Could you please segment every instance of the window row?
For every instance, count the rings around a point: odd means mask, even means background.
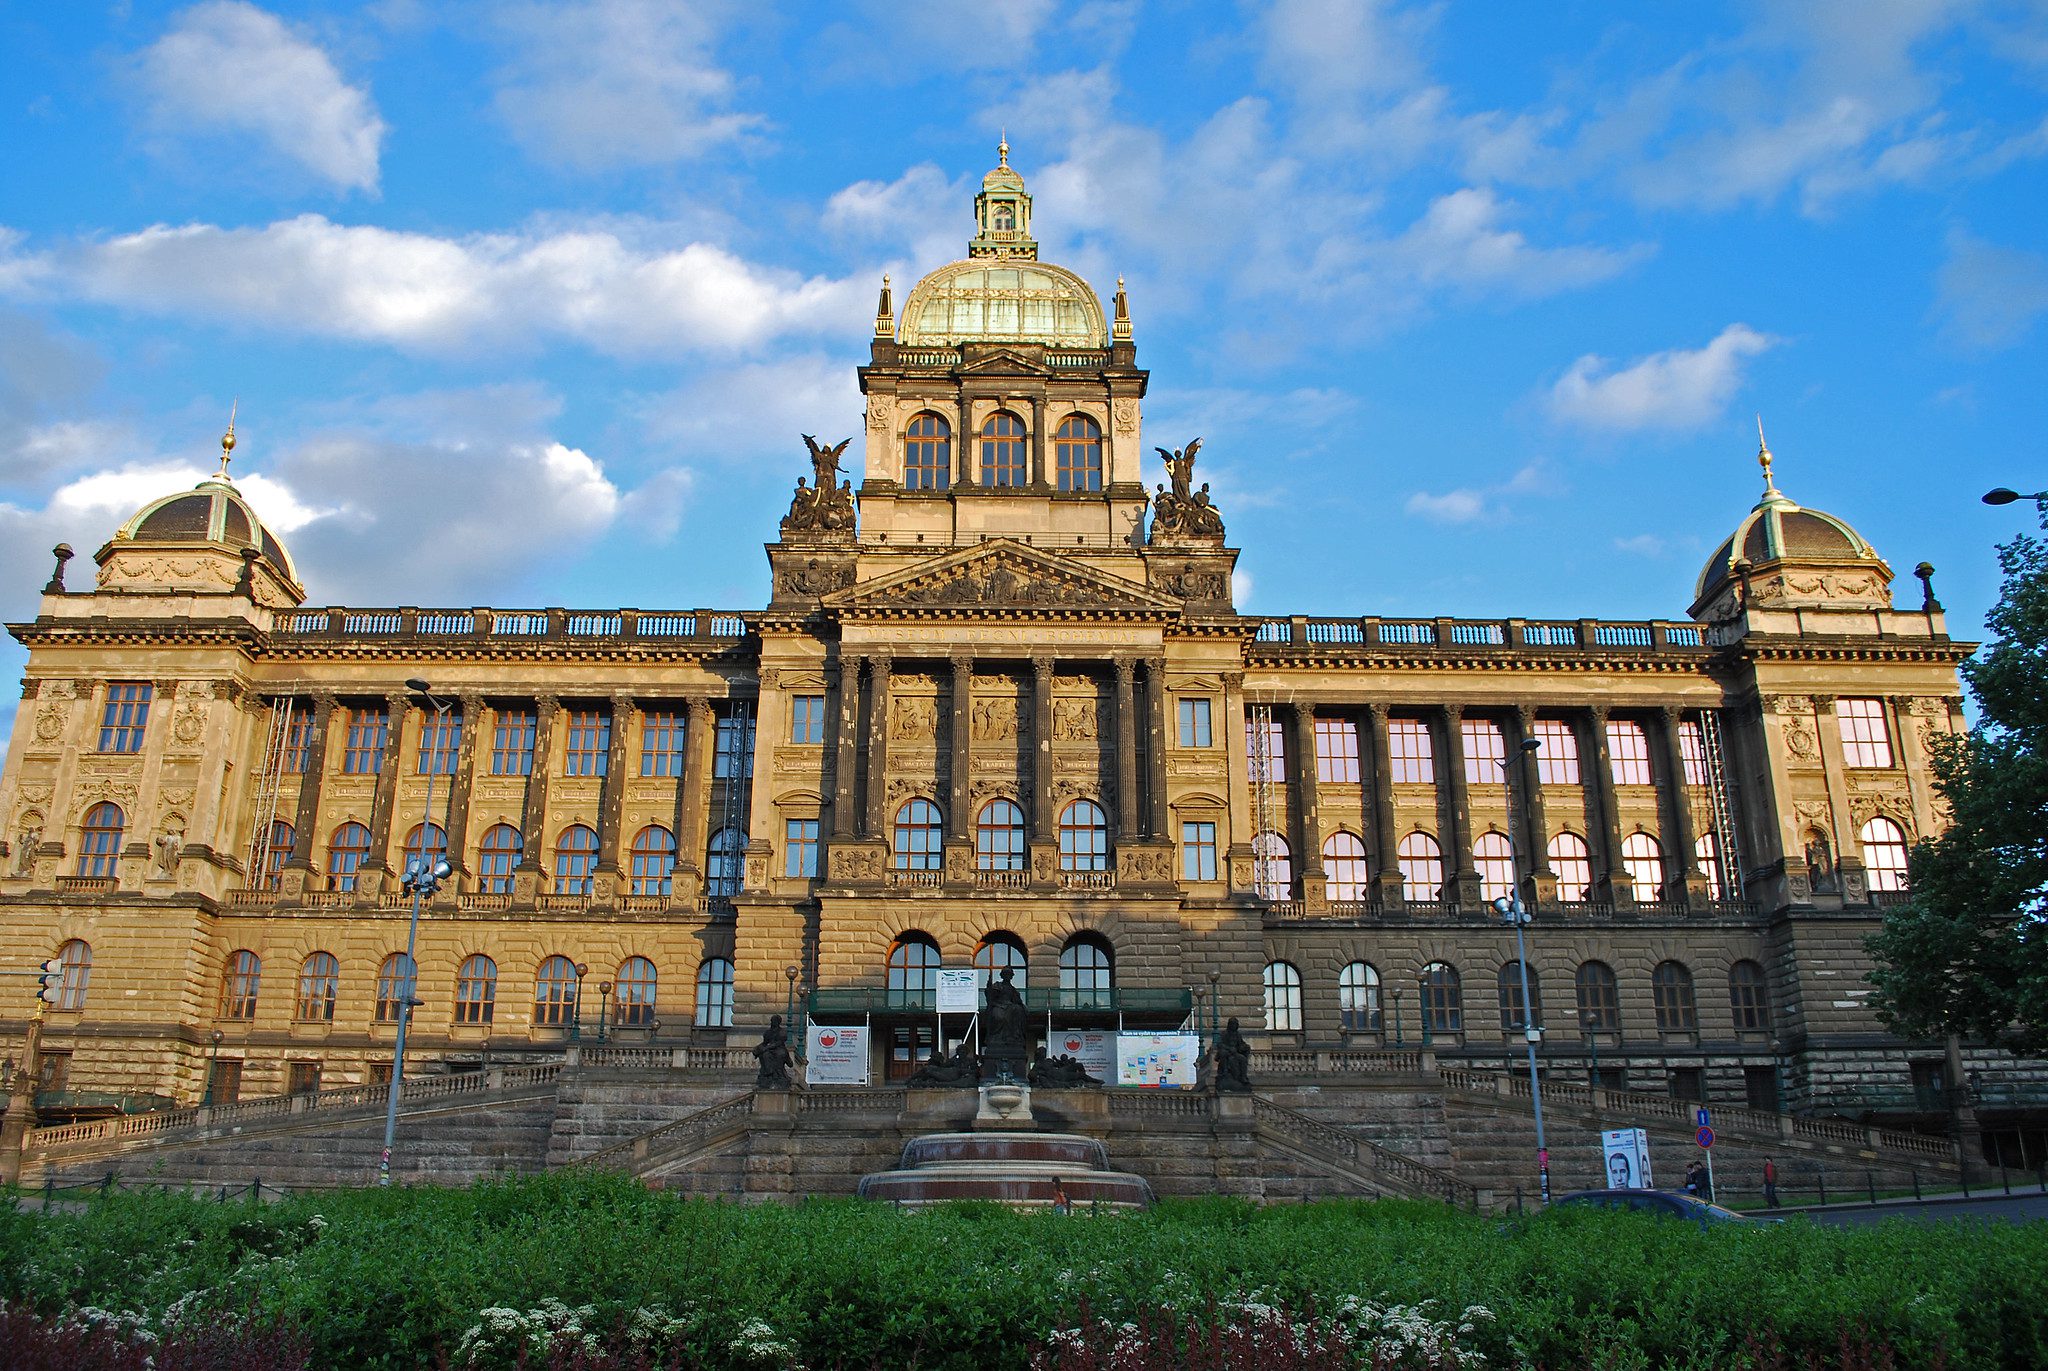
[[[1110,944],[1098,935],[1083,932],[1066,939],[1058,958],[1058,988],[1070,1008],[1110,1007],[1115,983],[1115,956]],[[892,1000],[907,1006],[928,1005],[936,995],[941,959],[937,942],[927,933],[912,931],[901,934],[892,944],[886,964],[886,987]],[[984,988],[1006,971],[1011,973],[1011,984],[1021,993],[1027,989],[1028,957],[1024,942],[1014,934],[998,931],[987,934],[978,945],[971,961],[978,984]]]
[[[609,771],[614,721],[609,710],[567,709],[561,712],[564,777],[604,777]],[[338,708],[334,716],[343,738],[341,772],[345,775],[380,774],[389,752],[391,721],[386,706]],[[539,715],[533,708],[491,709],[488,774],[526,776],[534,771]],[[643,710],[638,774],[643,778],[683,776],[687,730],[684,710]],[[414,751],[414,771],[421,775],[453,775],[461,757],[465,721],[460,711],[424,716]],[[712,779],[751,777],[756,730],[752,717],[726,713],[714,716]],[[302,775],[314,768],[312,711],[301,708],[292,713],[283,743],[283,772]],[[799,696],[792,699],[792,743],[822,742],[823,696]]]
[[[940,806],[926,798],[913,798],[897,809],[892,829],[892,859],[895,870],[938,871],[943,865],[944,819]],[[1057,830],[1060,870],[1098,873],[1109,869],[1109,829],[1106,811],[1094,800],[1078,799],[1065,806],[1058,817]],[[974,830],[977,869],[985,871],[1023,871],[1026,864],[1025,816],[1022,808],[1015,801],[999,798],[987,802],[977,813]],[[795,870],[796,852],[792,849],[784,872],[788,875],[815,875],[814,847],[806,871]],[[791,821],[792,829],[799,823],[812,824],[816,821]]]
[[[973,480],[985,488],[1018,487],[1030,482],[1028,430],[1024,420],[1008,410],[998,410],[983,421],[975,438]],[[905,429],[901,487],[907,491],[943,491],[949,489],[956,473],[952,430],[946,418],[928,411],[915,415]],[[1058,491],[1100,491],[1103,487],[1103,436],[1099,425],[1087,415],[1071,414],[1059,422],[1053,437],[1053,484]]]
[[[1606,962],[1582,962],[1573,977],[1577,1029],[1589,1033],[1620,1033],[1623,1028],[1616,975]],[[1683,963],[1667,960],[1656,965],[1650,978],[1655,1026],[1659,1033],[1691,1033],[1698,1029],[1698,1013],[1693,974]],[[1337,981],[1337,1007],[1341,1029],[1352,1032],[1384,1032],[1381,974],[1369,963],[1357,960],[1341,968]],[[1429,1032],[1454,1033],[1465,1031],[1462,979],[1456,967],[1438,960],[1423,967],[1417,984],[1420,1022]],[[1496,1002],[1501,1032],[1518,1033],[1532,1025],[1545,1026],[1539,972],[1512,960],[1501,965],[1496,977]],[[1742,960],[1731,965],[1727,985],[1733,1027],[1739,1032],[1768,1032],[1771,1026],[1763,967],[1754,961]],[[1264,967],[1263,979],[1266,1028],[1280,1033],[1303,1030],[1303,979],[1294,964],[1277,960]]]
[[[647,825],[634,836],[629,855],[629,893],[638,896],[670,896],[678,846],[673,831],[661,825]],[[590,895],[600,849],[597,832],[585,824],[572,824],[558,833],[553,852],[553,894]],[[474,890],[480,893],[510,894],[515,872],[525,854],[523,833],[511,824],[499,823],[485,830],[478,847]],[[333,831],[328,844],[325,870],[333,891],[354,891],[372,848],[371,831],[360,822],[348,821]],[[707,842],[704,871],[706,895],[729,896],[739,892],[740,858],[749,840],[743,829],[721,828]],[[296,840],[294,825],[274,820],[264,854],[263,888],[278,889]],[[404,865],[417,858],[430,862],[447,857],[447,834],[439,824],[414,825],[404,841]]]
[[[653,961],[635,955],[622,961],[611,981],[600,984],[600,1010],[620,1027],[651,1027],[656,1019],[658,975]],[[568,1027],[581,1022],[580,990],[588,968],[558,953],[540,961],[533,981],[533,1024],[546,1027]],[[341,990],[340,962],[329,952],[317,951],[306,957],[299,968],[292,1018],[299,1022],[333,1022]],[[458,1025],[488,1025],[494,1021],[499,975],[496,961],[482,953],[466,957],[456,972],[451,1021]],[[224,963],[218,1014],[223,1020],[250,1021],[256,1017],[262,978],[262,959],[247,949],[232,952]],[[700,963],[696,976],[694,1022],[698,1027],[731,1027],[734,965],[727,958],[711,957]],[[394,952],[385,958],[379,970],[375,994],[375,1022],[396,1024],[409,1004],[416,1004],[417,966],[405,952]]]

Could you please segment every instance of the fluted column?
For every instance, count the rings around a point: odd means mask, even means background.
[[[681,834],[679,838],[678,868],[704,876],[709,813],[711,761],[716,732],[710,699],[695,695],[685,700],[686,716],[681,804]]]
[[[552,738],[560,711],[560,700],[553,695],[537,698],[532,768],[528,777],[521,817],[522,853],[516,871],[542,873],[545,836],[546,805],[552,769]]]
[[[1167,736],[1165,662],[1163,658],[1153,658],[1146,663],[1147,731],[1146,766],[1146,803],[1144,809],[1145,834],[1154,838],[1166,836],[1168,824],[1165,758]]]
[[[362,864],[362,870],[385,872],[392,870],[389,853],[398,779],[404,760],[404,723],[411,711],[408,696],[394,693],[386,698],[388,724],[385,750],[375,784],[370,822],[370,852]]]
[[[1441,708],[1438,721],[1444,742],[1438,752],[1440,758],[1438,790],[1442,829],[1447,838],[1451,886],[1458,904],[1465,909],[1477,908],[1483,903],[1481,883],[1474,864],[1467,770],[1462,727],[1464,706],[1454,703]]]
[[[1614,781],[1611,748],[1607,733],[1609,710],[1605,705],[1594,705],[1586,711],[1585,718],[1592,745],[1590,752],[1594,774],[1594,791],[1602,832],[1604,868],[1601,880],[1609,899],[1625,905],[1634,899],[1633,882],[1622,861],[1622,837]]]
[[[970,653],[953,653],[949,658],[951,673],[950,700],[950,780],[947,813],[947,834],[953,841],[963,843],[971,841],[973,834],[971,783],[972,756],[971,702],[974,659]]]
[[[1293,841],[1297,857],[1294,864],[1302,879],[1302,896],[1307,899],[1310,885],[1320,886],[1324,875],[1321,858],[1321,832],[1317,743],[1313,706],[1297,703],[1291,707],[1296,802]]]
[[[1373,877],[1382,908],[1399,909],[1403,902],[1403,885],[1398,864],[1398,846],[1389,736],[1389,709],[1385,704],[1368,705],[1367,711],[1371,750],[1374,831],[1376,849],[1373,865]]]
[[[625,772],[628,753],[628,734],[634,715],[634,704],[631,695],[620,694],[612,696],[606,773],[602,781],[598,810],[599,852],[594,872],[617,876],[621,870],[620,859],[622,840],[621,828],[626,780]]]
[[[1681,708],[1665,705],[1659,709],[1659,737],[1663,778],[1663,841],[1667,882],[1675,888],[1666,898],[1676,898],[1676,887],[1682,887],[1688,903],[1696,903],[1705,897],[1705,881],[1696,859],[1696,837],[1683,756]]]
[[[878,655],[870,659],[869,704],[870,724],[866,803],[866,837],[884,837],[888,833],[887,796],[887,749],[892,663],[888,655]]]
[[[1518,805],[1524,869],[1533,888],[1522,893],[1540,904],[1555,901],[1556,874],[1548,865],[1548,833],[1537,751],[1523,748],[1522,743],[1535,736],[1535,707],[1521,704],[1514,711],[1515,735],[1511,742],[1516,760],[1509,769],[1516,773],[1511,803]]]
[[[1034,843],[1050,843],[1054,838],[1052,740],[1052,694],[1055,662],[1051,656],[1035,655],[1030,660],[1033,696],[1032,721],[1032,772],[1031,839]]]
[[[1032,489],[1040,491],[1052,488],[1052,474],[1047,467],[1047,450],[1044,431],[1045,419],[1045,404],[1043,396],[1031,399],[1030,469],[1028,480]]]
[[[485,705],[481,695],[465,694],[460,697],[460,741],[451,776],[446,828],[448,846],[447,859],[456,873],[467,874],[468,820],[479,735],[485,727]]]
[[[336,701],[334,695],[323,692],[313,697],[310,727],[307,738],[305,766],[301,776],[294,816],[294,840],[286,869],[310,873],[314,871],[313,858],[317,836],[320,803],[327,764],[327,743]],[[252,883],[262,876],[261,871],[249,873]],[[262,836],[267,851],[268,834]]]
[[[853,838],[856,827],[856,799],[855,795],[862,656],[841,656],[838,670],[834,778],[831,837],[842,840]]]
[[[1116,795],[1116,837],[1119,842],[1135,839],[1149,827],[1141,818],[1141,802],[1137,778],[1137,735],[1144,724],[1136,709],[1135,686],[1135,664],[1129,657],[1117,657],[1113,664],[1115,676]]]

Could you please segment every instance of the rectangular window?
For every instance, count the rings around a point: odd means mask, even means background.
[[[1506,784],[1505,762],[1506,758],[1504,735],[1500,725],[1493,720],[1465,718],[1460,723],[1466,781],[1471,784]]]
[[[800,745],[823,744],[825,731],[825,697],[805,695],[791,697],[791,724],[790,743]]]
[[[1205,698],[1183,698],[1178,701],[1179,745],[1184,748],[1207,748],[1213,746],[1211,726],[1211,701]]]
[[[218,1058],[211,1063],[209,1069],[211,1083],[206,1095],[212,1105],[232,1104],[238,1100],[244,1064],[240,1058]]]
[[[148,683],[111,683],[108,688],[99,741],[99,752],[132,753],[141,751],[153,687]]]
[[[1704,1069],[1697,1067],[1670,1068],[1669,1077],[1669,1090],[1672,1098],[1693,1102],[1704,1102]]]
[[[1388,721],[1389,753],[1393,781],[1397,783],[1433,784],[1435,780],[1431,731],[1426,720],[1395,718]]]
[[[376,774],[381,772],[388,738],[388,713],[382,708],[349,710],[343,769],[344,774]]]
[[[1706,787],[1709,783],[1705,746],[1700,724],[1692,719],[1680,722],[1680,748],[1686,786]]]
[[[1743,1071],[1745,1090],[1745,1103],[1749,1109],[1772,1113],[1779,1112],[1779,1098],[1776,1079],[1776,1068],[1771,1066],[1744,1066]]]
[[[291,1095],[307,1095],[319,1093],[321,1078],[321,1062],[308,1060],[288,1062],[287,1092]]]
[[[1534,735],[1542,744],[1537,754],[1539,783],[1543,785],[1579,785],[1581,781],[1577,733],[1569,721],[1557,719],[1538,719],[1535,724]]]
[[[311,749],[314,721],[312,709],[295,701],[286,725],[282,764],[283,774],[302,775],[313,769]]]
[[[1357,722],[1349,718],[1316,718],[1315,723],[1318,780],[1322,782],[1355,783],[1359,782],[1359,748]]]
[[[683,774],[686,736],[686,715],[672,711],[651,711],[644,714],[641,762],[641,776],[646,777],[679,777]]]
[[[532,775],[537,726],[535,713],[529,709],[497,710],[495,718],[491,771],[493,775]]]
[[[1636,722],[1609,720],[1606,729],[1614,784],[1646,786],[1653,784],[1647,736],[1642,725]]]
[[[1837,700],[1836,709],[1847,766],[1854,768],[1891,768],[1894,764],[1883,701],[1876,699],[1844,699]]]
[[[785,822],[785,876],[793,878],[816,878],[818,870],[819,821],[814,819],[792,819]]]
[[[1281,782],[1285,780],[1287,773],[1284,723],[1276,719],[1268,719],[1262,740],[1255,716],[1247,714],[1245,724],[1249,778],[1254,785],[1263,780]]]
[[[563,775],[574,777],[603,777],[607,771],[612,724],[609,714],[594,710],[570,711]]]
[[[461,744],[462,720],[459,714],[452,712],[446,715],[431,713],[425,716],[420,735],[417,764],[419,774],[454,775]]]
[[[45,1051],[40,1053],[39,1070],[39,1090],[49,1092],[60,1092],[68,1090],[72,1055],[70,1051]]]
[[[1181,826],[1181,844],[1183,864],[1183,879],[1191,881],[1213,881],[1217,879],[1216,825],[1212,822],[1184,822]]]
[[[755,722],[750,715],[743,719],[730,715],[720,715],[716,721],[713,767],[713,779],[747,778],[751,776],[755,741]]]

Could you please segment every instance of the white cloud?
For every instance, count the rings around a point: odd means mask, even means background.
[[[742,350],[786,334],[848,333],[869,315],[872,299],[862,285],[761,267],[707,242],[668,247],[630,242],[617,227],[568,228],[545,234],[478,234],[455,238],[335,223],[319,215],[306,215],[258,228],[161,225],[103,241],[73,243],[35,256],[37,289],[91,299],[122,308],[384,344],[415,352],[452,353],[524,348],[547,337],[572,339],[605,354],[632,357]]]
[[[737,93],[735,80],[713,54],[739,8],[728,3],[673,3],[669,0],[584,0],[568,5],[521,4],[497,7],[493,20],[512,48],[510,59],[499,75],[496,108],[518,142],[544,163],[589,171],[656,165],[697,156],[763,128],[761,116],[731,109]]]
[[[1504,481],[1490,486],[1457,488],[1442,493],[1414,492],[1405,503],[1404,511],[1411,516],[1443,524],[1466,524],[1484,521],[1503,521],[1513,517],[1513,504],[1501,498],[1506,496],[1557,495],[1565,489],[1540,462],[1530,462],[1519,468]]]
[[[1404,507],[1407,513],[1441,523],[1467,523],[1476,521],[1488,515],[1488,506],[1484,492],[1469,488],[1459,488],[1440,494],[1417,492],[1411,494]]]
[[[1618,551],[1648,558],[1662,558],[1668,554],[1670,546],[1666,539],[1654,534],[1645,533],[1615,539],[1613,545]]]
[[[2021,341],[2048,309],[2048,256],[1986,242],[1957,227],[1948,235],[1948,256],[1938,275],[1939,307],[1950,333],[1969,346],[1986,349],[2005,348]]]
[[[1774,346],[1778,340],[1738,323],[1730,325],[1704,347],[1696,350],[1674,349],[1651,354],[1620,370],[1610,370],[1606,359],[1590,354],[1578,358],[1552,388],[1548,407],[1555,418],[1590,428],[1617,431],[1696,428],[1720,415],[1741,385],[1744,362]]]
[[[207,0],[178,14],[163,37],[135,57],[135,70],[153,126],[162,137],[182,138],[193,132],[215,132],[247,138],[343,190],[376,191],[379,177],[379,149],[386,127],[366,89],[346,83],[325,51],[292,31],[275,16],[242,0]]]
[[[1609,279],[1645,256],[1648,248],[1611,249],[1579,246],[1548,248],[1531,245],[1523,233],[1502,226],[1506,208],[1491,189],[1467,187],[1437,198],[1414,224],[1390,245],[1389,256],[1425,283],[1446,283],[1470,287],[1498,287],[1517,295],[1540,296]]]
[[[830,441],[863,433],[864,404],[850,360],[821,354],[804,354],[729,369],[704,371],[677,389],[644,402],[639,415],[651,442],[688,462],[786,465],[790,479],[809,470],[798,435],[808,432]],[[843,461],[856,473],[861,458],[858,442]]]

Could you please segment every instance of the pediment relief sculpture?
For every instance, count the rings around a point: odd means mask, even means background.
[[[1144,588],[1065,564],[1045,554],[1013,544],[978,547],[830,595],[826,603],[832,607],[1070,607],[1104,610],[1139,610],[1157,613],[1178,609],[1171,601]]]

